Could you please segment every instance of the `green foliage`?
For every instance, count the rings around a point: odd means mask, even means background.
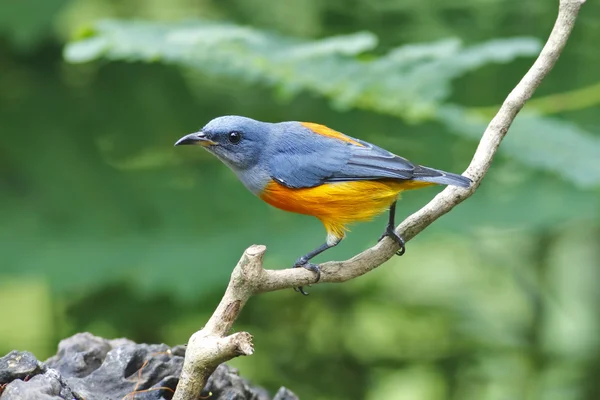
[[[526,165],[553,172],[579,187],[587,188],[600,186],[600,164],[598,160],[600,153],[600,137],[591,134],[573,123],[555,118],[525,112],[517,117],[502,145],[503,153],[509,155]],[[445,122],[452,131],[460,135],[478,140],[485,129],[489,120],[480,115],[469,113],[468,109],[449,105],[440,108],[438,112],[439,119]]]
[[[42,2],[35,0],[21,0],[17,1],[6,1],[0,2],[0,32],[8,33],[5,35],[17,48],[24,49],[30,48],[44,39],[52,28],[52,23],[55,16],[68,0],[46,0]]]
[[[358,57],[376,48],[377,40],[371,33],[360,33],[311,41],[294,39],[248,27],[206,22],[190,22],[182,24],[166,24],[120,21],[103,21],[94,27],[95,35],[74,42],[65,49],[65,58],[72,62],[84,62],[103,57],[112,60],[159,62],[190,67],[212,76],[230,78],[276,86],[285,93],[292,94],[305,90],[330,98],[340,108],[358,107],[418,120],[432,114],[441,101],[449,97],[451,80],[490,62],[508,62],[519,56],[530,56],[539,52],[539,42],[531,38],[497,40],[471,47],[463,47],[458,39],[446,39],[432,44],[412,44],[393,49],[381,57]]]
[[[441,106],[450,96],[452,80],[490,63],[508,63],[517,57],[536,55],[540,49],[539,42],[531,38],[498,39],[468,47],[463,47],[458,39],[447,39],[432,43],[404,45],[380,56],[372,55],[378,40],[370,33],[360,33],[311,41],[294,39],[248,27],[206,22],[191,22],[175,24],[119,21],[104,21],[96,25],[92,33],[71,43],[65,50],[66,60],[79,63],[104,58],[112,60],[159,62],[187,67],[216,78],[226,78],[275,86],[280,93],[290,96],[305,90],[329,98],[337,109],[360,108],[404,118],[414,123],[427,119],[436,119],[449,127],[451,131],[477,141],[485,129],[486,119],[469,116],[466,108],[453,105]],[[600,142],[583,129],[542,116],[529,116],[518,119],[502,151],[528,166],[554,172],[578,186],[591,187],[600,185],[600,165],[595,161],[600,151]]]

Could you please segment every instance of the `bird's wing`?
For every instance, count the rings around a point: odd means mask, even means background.
[[[302,123],[303,129],[294,129],[293,133],[289,132],[283,134],[278,138],[276,146],[270,151],[269,160],[269,170],[273,179],[281,184],[291,188],[302,188],[319,186],[324,183],[332,182],[389,179],[407,180],[412,178],[416,167],[407,160],[369,143],[342,134],[320,125]]]
[[[351,153],[350,157],[344,166],[325,181],[329,182],[344,181],[391,179],[418,181],[431,184],[450,185],[468,188],[473,181],[469,178],[464,176],[411,163],[410,161],[366,142],[355,139],[363,146],[350,146]],[[417,184],[414,188],[421,186]]]
[[[327,181],[342,181],[365,180],[390,179],[408,180],[413,178],[416,166],[406,159],[398,156],[386,150],[366,142],[355,139],[361,146],[351,146],[350,149],[351,154],[345,165],[338,171],[331,176]]]
[[[341,170],[350,158],[349,144],[335,139],[316,135],[305,135],[294,132],[281,137],[274,148],[270,149],[268,158],[269,170],[272,179],[285,186],[292,188],[305,188],[318,186],[324,183],[337,172]]]

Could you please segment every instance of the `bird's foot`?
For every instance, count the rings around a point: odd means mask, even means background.
[[[318,265],[308,262],[304,257],[300,257],[294,264],[292,267],[297,268],[301,267],[313,272],[316,273],[316,278],[315,283],[319,282],[321,275],[321,271]],[[304,295],[308,295],[308,293],[304,290],[302,286],[300,287],[294,288],[294,290],[299,292]]]
[[[390,237],[400,248],[396,253],[396,255],[401,256],[405,253],[406,248],[405,247],[405,240],[395,232],[395,230],[393,226],[387,226],[385,231],[381,236],[378,241],[380,241],[384,238],[386,237]]]

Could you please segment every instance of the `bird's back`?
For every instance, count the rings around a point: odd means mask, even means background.
[[[371,144],[342,134],[322,126],[296,122],[280,123],[266,154],[272,179],[265,187],[260,196],[264,201],[278,208],[292,212],[315,216],[323,222],[329,231],[340,237],[344,236],[345,225],[355,222],[369,220],[384,211],[397,199],[398,193],[403,190],[432,185],[432,183],[409,180],[409,173],[414,167],[412,163],[398,157],[397,167],[395,171],[388,165],[382,165],[382,156],[386,163],[397,156]]]

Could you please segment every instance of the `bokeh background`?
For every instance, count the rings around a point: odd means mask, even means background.
[[[267,244],[266,268],[283,268],[324,240],[324,231],[318,220],[274,210],[249,194],[226,168],[200,148],[172,148],[175,140],[222,114],[239,114],[267,121],[296,120],[317,122],[376,143],[417,162],[460,173],[467,166],[487,121],[531,64],[554,23],[558,2],[533,0],[298,0],[291,1],[253,0],[3,0],[0,7],[0,355],[12,349],[31,350],[41,360],[55,353],[58,340],[79,331],[146,342],[182,343],[206,321],[225,289],[231,270],[246,247],[254,243]],[[272,390],[284,384],[305,399],[479,400],[496,399],[596,399],[600,397],[600,248],[600,93],[599,66],[600,4],[591,1],[583,7],[577,26],[558,64],[516,121],[479,192],[409,243],[408,252],[365,276],[341,285],[318,285],[306,299],[291,290],[265,294],[251,300],[234,328],[254,334],[257,354],[231,362],[249,379]],[[347,240],[317,260],[344,259],[375,243],[385,224],[385,217],[354,227]],[[418,209],[440,190],[433,188],[405,194],[399,208],[401,218]]]

